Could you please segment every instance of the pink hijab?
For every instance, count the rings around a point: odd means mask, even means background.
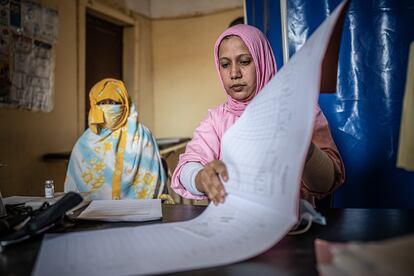
[[[188,143],[185,153],[180,155],[179,162],[173,174],[172,178],[171,187],[180,195],[186,198],[195,199],[204,199],[207,197],[201,196],[195,196],[188,192],[183,186],[180,181],[180,176],[183,166],[189,162],[198,162],[204,165],[214,160],[221,159],[220,145],[222,137],[227,129],[232,126],[241,115],[250,101],[241,102],[233,99],[229,95],[225,103],[213,109],[210,109],[207,117],[194,132],[193,139]],[[220,45],[223,39],[228,36],[237,36],[242,39],[252,56],[256,70],[256,84],[255,97],[276,73],[276,64],[272,49],[268,41],[262,32],[258,29],[252,26],[240,24],[229,28],[220,35],[215,44],[214,55],[216,68],[220,81],[224,88],[223,82],[220,76],[218,54]]]
[[[220,45],[223,39],[228,36],[237,36],[241,38],[247,47],[253,59],[256,70],[256,80],[257,84],[254,96],[256,96],[275,74],[276,72],[276,65],[274,55],[271,47],[268,41],[262,32],[258,29],[252,26],[241,24],[229,28],[220,35],[215,44],[214,56],[217,72],[221,83],[224,88],[219,69],[219,59],[218,55]],[[238,116],[240,116],[250,101],[240,102],[228,96],[224,106],[226,110]]]

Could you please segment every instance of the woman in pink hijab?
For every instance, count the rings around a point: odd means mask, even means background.
[[[232,126],[241,115],[248,104],[262,89],[276,73],[276,66],[273,52],[268,41],[262,32],[256,28],[248,25],[240,24],[229,28],[220,35],[215,45],[214,53],[216,68],[223,87],[227,94],[226,102],[213,109],[209,109],[207,118],[203,120],[196,130],[191,141],[187,146],[184,154],[180,155],[179,162],[173,174],[171,186],[181,196],[191,199],[210,199],[216,204],[223,202],[226,194],[225,187],[219,177],[226,181],[228,177],[225,165],[221,160],[220,144],[223,136],[227,129]],[[341,158],[332,138],[327,121],[319,107],[314,110],[316,115],[312,141],[307,157],[302,178],[301,197],[313,203],[315,197],[319,198],[328,194],[344,182],[344,167]]]

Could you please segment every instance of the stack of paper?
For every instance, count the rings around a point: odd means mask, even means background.
[[[77,218],[87,220],[112,221],[143,221],[156,220],[162,218],[161,199],[147,199],[145,200],[93,200],[89,205]]]

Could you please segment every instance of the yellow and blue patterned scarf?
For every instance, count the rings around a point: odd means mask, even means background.
[[[129,102],[127,91],[123,83],[113,79],[104,79],[96,84],[91,90],[90,95],[91,109],[89,115],[89,127],[77,141],[72,151],[65,182],[65,191],[91,192],[92,199],[121,199],[125,198],[138,199],[157,198],[161,193],[165,183],[165,176],[156,142],[149,130],[138,121],[138,114],[133,103]],[[110,104],[100,105],[100,101],[108,99],[121,104]]]

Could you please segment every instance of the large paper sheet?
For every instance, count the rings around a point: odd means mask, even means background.
[[[344,2],[334,12],[318,29],[296,55],[277,74],[251,103],[237,122],[225,135],[222,142],[223,160],[227,166],[230,180],[226,184],[228,194],[225,203],[217,206],[211,205],[198,217],[190,221],[176,223],[149,225],[130,228],[121,228],[87,232],[72,233],[56,236],[49,236],[44,239],[33,275],[125,275],[150,274],[179,271],[228,264],[250,258],[267,250],[283,237],[297,220],[297,208],[301,173],[312,133],[315,107],[321,84],[321,67],[325,52],[330,42],[331,34],[344,7]]]

